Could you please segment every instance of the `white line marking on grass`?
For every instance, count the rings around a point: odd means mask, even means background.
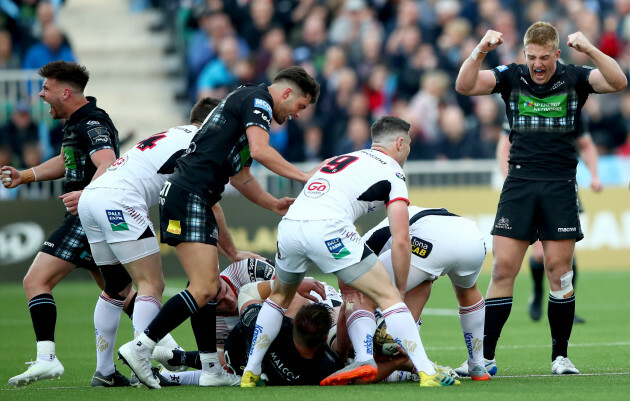
[[[573,348],[586,347],[608,347],[625,346],[629,346],[630,342],[610,342],[608,343],[587,343],[579,344],[569,343],[569,347]],[[522,345],[500,345],[496,347],[499,349],[519,349],[542,348],[551,348],[551,344],[530,344],[526,345],[520,344]],[[459,346],[440,347],[436,347],[426,346],[425,349],[428,350],[459,350],[463,348]]]
[[[518,378],[541,377],[569,377],[574,376],[572,377],[587,376],[597,376],[620,375],[630,375],[630,372],[604,372],[600,373],[593,373],[569,374],[565,375],[549,374],[541,374],[519,375],[497,375],[492,377],[501,378]]]

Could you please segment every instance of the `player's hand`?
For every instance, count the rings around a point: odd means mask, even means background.
[[[263,257],[262,256],[252,252],[246,251],[242,251],[238,250],[231,261],[231,262],[235,262],[241,260],[252,258],[263,260],[268,260]]]
[[[479,49],[484,52],[489,52],[496,49],[504,42],[502,38],[503,33],[496,31],[492,30],[488,30],[478,45]]]
[[[77,211],[78,204],[82,191],[74,191],[58,196],[63,202],[66,209],[69,212],[73,215],[78,215],[78,209]]]
[[[4,166],[0,168],[0,174],[2,181],[2,185],[6,188],[14,188],[18,186],[22,183],[21,176],[18,170],[10,166]]]
[[[588,53],[593,47],[592,43],[581,33],[583,32],[577,32],[569,35],[568,38],[567,45],[582,53]]]
[[[289,207],[294,203],[295,199],[296,198],[285,197],[284,198],[278,199],[274,208],[273,211],[282,216],[284,216],[287,212]]]
[[[312,278],[305,278],[297,289],[297,293],[303,297],[310,300],[314,302],[320,301],[314,296],[309,293],[313,291],[320,295],[322,299],[326,299],[325,289],[324,285],[320,282]]]
[[[597,193],[601,192],[603,188],[603,187],[600,180],[599,181],[599,177],[592,177],[590,185],[592,190]]]
[[[331,161],[335,156],[326,159],[319,164],[314,168],[305,174],[308,176],[305,182],[307,181],[317,172],[325,165]]]

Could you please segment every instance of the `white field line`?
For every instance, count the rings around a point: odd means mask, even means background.
[[[630,346],[630,342],[609,342],[607,343],[581,343],[583,344],[576,343],[569,343],[569,347],[573,348],[588,347],[621,347]],[[498,345],[497,348],[500,349],[519,349],[542,348],[549,348],[552,346],[549,344],[530,344],[524,345]],[[430,350],[436,350],[440,351],[451,350],[459,350],[463,348],[460,346],[438,347],[427,346],[425,349]]]

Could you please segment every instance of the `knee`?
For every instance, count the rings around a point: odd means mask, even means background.
[[[208,303],[213,300],[216,296],[218,292],[217,286],[211,283],[204,285],[190,285],[187,289],[192,295],[195,299],[198,305],[204,305]]]
[[[509,263],[502,263],[496,260],[493,266],[492,273],[491,272],[492,281],[497,282],[507,282],[514,281],[518,269],[514,269]]]
[[[43,280],[43,278],[29,270],[29,271],[26,275],[23,280],[23,287],[26,293],[28,294],[34,291],[43,290],[42,287],[46,287],[46,289],[50,291],[53,289],[51,288],[47,288],[51,286],[45,286],[46,283]],[[37,295],[36,293],[32,295]]]

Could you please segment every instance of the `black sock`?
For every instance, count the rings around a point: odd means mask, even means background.
[[[124,312],[130,317],[128,318],[132,318],[133,313],[135,305],[135,301],[137,296],[137,292],[136,292],[131,299],[127,307],[127,308],[124,309]]]
[[[196,341],[198,351],[202,352],[217,353],[216,344],[216,303],[209,303],[198,310],[195,314],[191,316],[191,324]]]
[[[575,312],[575,295],[565,298],[557,298],[550,295],[548,306],[548,318],[551,330],[552,346],[552,362],[558,356],[567,356],[567,352],[568,344],[572,329]]]
[[[170,364],[174,366],[185,366],[197,369],[202,369],[202,367],[199,356],[199,351],[189,351],[173,350],[173,359],[166,361]]]
[[[543,289],[543,280],[545,271],[544,270],[544,264],[542,263],[536,262],[532,256],[530,259],[530,265],[531,275],[533,280],[534,286],[534,291],[538,296],[542,297]]]
[[[29,310],[31,315],[32,322],[37,341],[54,341],[54,336],[57,314],[57,310],[55,302],[51,294],[39,294],[31,299],[28,303]]]
[[[513,297],[504,297],[502,298],[498,298],[486,299],[485,303],[486,309],[485,315],[484,336],[484,359],[494,359],[495,355],[496,346],[501,333],[502,329],[510,314],[512,305]]]
[[[186,289],[170,299],[161,309],[157,315],[145,330],[144,333],[151,339],[157,342],[167,334],[177,327],[189,317],[195,313],[198,309],[197,303],[191,294]]]

